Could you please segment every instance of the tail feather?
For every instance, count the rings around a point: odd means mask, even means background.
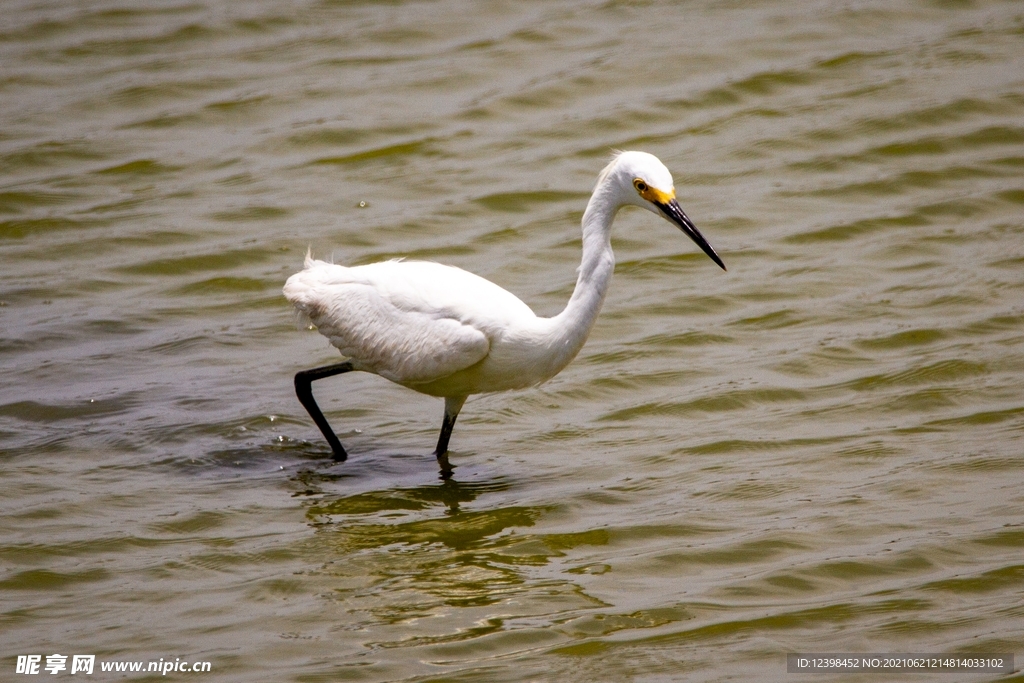
[[[316,262],[307,254],[305,269],[289,277],[283,288],[284,297],[293,305],[296,323],[300,328],[311,329],[317,327],[316,318],[321,312],[317,296],[315,280],[312,276],[311,269]]]
[[[330,308],[331,290],[338,272],[345,270],[315,259],[309,249],[304,260],[304,268],[290,276],[285,283],[283,289],[284,296],[294,307],[300,315],[300,319],[319,327],[326,309]]]

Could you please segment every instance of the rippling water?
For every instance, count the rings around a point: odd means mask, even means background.
[[[786,680],[785,652],[1024,652],[1024,7],[1018,2],[673,3],[663,2],[113,2],[7,2],[0,24],[0,497],[3,668],[19,654],[90,653],[101,659],[207,659],[218,681]],[[579,256],[579,219],[594,180],[613,148],[652,151],[673,170],[681,203],[729,265],[725,274],[669,226],[642,212],[622,211],[613,238],[619,265],[603,314],[578,360],[539,390],[471,398],[452,439],[455,480],[441,483],[431,453],[442,404],[366,375],[322,381],[316,391],[353,457],[338,465],[292,393],[292,373],[338,357],[317,333],[299,328],[279,290],[306,250],[350,264],[400,256],[442,260],[491,278],[549,316],[567,301]]]

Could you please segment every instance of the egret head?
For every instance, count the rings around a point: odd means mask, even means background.
[[[646,152],[628,151],[619,153],[602,173],[598,184],[607,181],[618,190],[618,202],[642,207],[670,221],[689,237],[717,264],[725,271],[725,266],[722,260],[678,204],[671,173],[657,157]]]

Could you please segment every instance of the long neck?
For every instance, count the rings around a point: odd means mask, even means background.
[[[559,363],[562,368],[575,357],[588,337],[603,304],[614,269],[615,261],[610,241],[611,224],[618,207],[607,194],[598,190],[591,198],[583,217],[582,259],[575,288],[565,309],[552,319],[555,344],[559,350]]]

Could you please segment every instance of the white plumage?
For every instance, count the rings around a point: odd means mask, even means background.
[[[655,156],[640,152],[622,152],[602,171],[583,218],[583,256],[575,289],[564,311],[551,318],[539,317],[517,297],[485,279],[455,267],[420,261],[389,261],[353,267],[330,264],[307,255],[304,269],[286,280],[284,296],[322,332],[349,362],[301,373],[295,377],[298,395],[335,450],[335,458],[344,459],[346,454],[312,399],[309,382],[352,369],[371,372],[419,392],[446,398],[445,418],[436,453],[445,477],[451,474],[446,455],[451,428],[466,398],[472,394],[524,388],[545,381],[565,367],[580,351],[600,311],[614,267],[609,233],[614,215],[622,205],[637,205],[672,221],[724,269],[725,265],[677,204],[671,174]]]

